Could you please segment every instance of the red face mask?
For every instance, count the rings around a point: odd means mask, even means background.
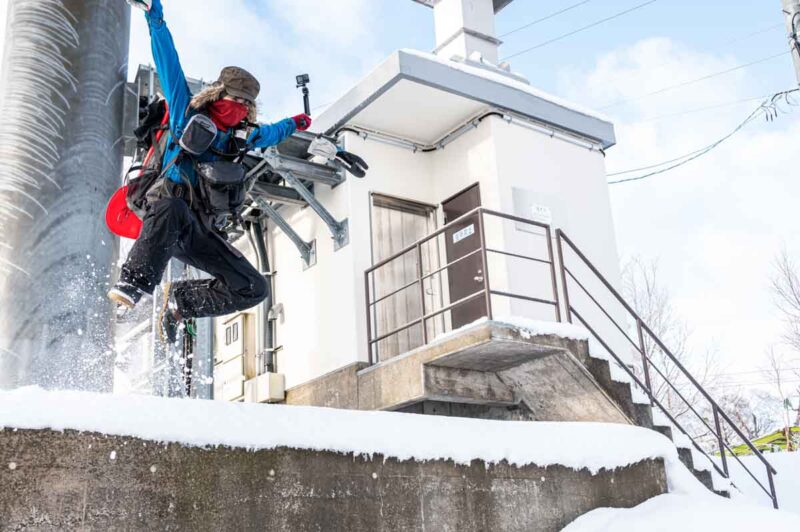
[[[245,105],[232,100],[221,99],[210,104],[208,108],[210,117],[218,128],[224,130],[236,126],[244,120],[249,115],[249,108]]]

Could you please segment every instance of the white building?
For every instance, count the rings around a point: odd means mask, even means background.
[[[366,159],[371,167],[366,179],[349,178],[337,186],[316,185],[315,195],[337,220],[348,221],[349,244],[335,247],[328,226],[308,207],[284,206],[281,213],[303,239],[316,245],[316,264],[304,268],[295,245],[281,229],[270,223],[266,238],[274,285],[273,309],[277,370],[290,388],[357,361],[370,361],[365,271],[430,234],[438,228],[479,206],[564,229],[613,285],[618,285],[620,271],[607,187],[603,150],[615,144],[613,125],[605,118],[535,89],[498,60],[493,16],[511,0],[418,0],[434,9],[437,49],[432,53],[404,50],[393,53],[315,121],[315,130],[338,138],[342,146]],[[425,314],[430,314],[485,288],[480,244],[482,219],[487,249],[488,279],[492,291],[554,301],[550,266],[516,256],[549,257],[543,228],[489,215],[472,215],[420,247],[424,283]],[[414,249],[370,275],[372,340],[421,318],[418,252]],[[216,398],[237,399],[244,393],[243,381],[256,376],[255,353],[263,352],[264,309],[256,309],[242,316],[217,320]],[[408,351],[444,332],[486,315],[486,298],[482,292],[460,306],[427,319],[425,337],[419,323],[372,344],[375,362]],[[489,297],[493,316],[522,316],[555,321],[553,305],[495,294]],[[230,347],[235,321],[241,322],[243,340]],[[439,269],[460,258],[457,263],[436,274]]]

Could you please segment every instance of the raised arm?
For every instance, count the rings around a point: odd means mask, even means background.
[[[297,128],[295,121],[291,117],[272,124],[262,125],[253,133],[250,140],[255,148],[264,148],[276,145],[280,143],[294,133]]]
[[[152,5],[146,16],[150,31],[153,56],[164,95],[169,106],[170,116],[170,127],[175,134],[180,135],[185,121],[186,110],[192,97],[170,32],[163,18],[163,8],[160,0],[153,0]]]

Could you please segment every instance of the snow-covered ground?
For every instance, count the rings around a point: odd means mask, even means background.
[[[779,505],[782,510],[790,511],[800,515],[800,452],[780,453],[766,454],[765,457],[778,472],[774,479]],[[771,500],[736,460],[728,458],[729,469],[733,481],[747,499],[757,504],[767,507],[772,507]],[[753,456],[739,457],[747,467],[768,490],[769,487],[766,471],[759,459]]]
[[[171,399],[134,395],[111,395],[69,391],[49,392],[36,387],[0,393],[0,427],[22,429],[67,429],[133,437],[162,442],[174,442],[192,446],[226,446],[251,449],[290,448],[362,454],[381,454],[387,457],[422,460],[451,459],[458,463],[469,463],[476,458],[494,464],[504,460],[512,464],[545,466],[558,465],[594,472],[619,468],[651,458],[661,458],[677,472],[669,480],[681,486],[686,480],[680,470],[693,479],[679,463],[675,448],[668,439],[655,432],[634,426],[596,423],[563,423],[495,421],[382,412],[356,411],[308,407]]]
[[[632,509],[620,509],[604,508],[595,510],[584,515],[565,528],[563,532],[643,532],[714,532],[719,531],[732,532],[736,531],[751,532],[760,530],[783,531],[800,531],[800,517],[792,513],[767,509],[738,501],[734,502],[708,494],[697,493],[692,495],[682,494],[668,494],[653,498]]]

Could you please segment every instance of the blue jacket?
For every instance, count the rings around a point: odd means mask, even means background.
[[[170,128],[173,135],[180,137],[188,120],[194,113],[189,110],[189,104],[192,97],[170,32],[163,18],[163,10],[160,0],[154,0],[147,17],[151,38],[153,56],[163,92],[169,108],[170,118]],[[254,129],[247,140],[250,148],[264,148],[278,144],[295,132],[296,126],[292,118],[288,118],[274,124],[264,125]],[[194,186],[197,182],[193,162],[187,158],[178,165],[172,165],[167,171],[166,177],[176,183],[182,182],[181,172]],[[219,151],[227,151],[228,143],[233,133],[233,129],[219,133],[213,147]],[[167,145],[163,163],[165,169],[178,155],[181,149],[171,140]],[[214,160],[218,157],[209,151],[195,159],[205,162]]]

